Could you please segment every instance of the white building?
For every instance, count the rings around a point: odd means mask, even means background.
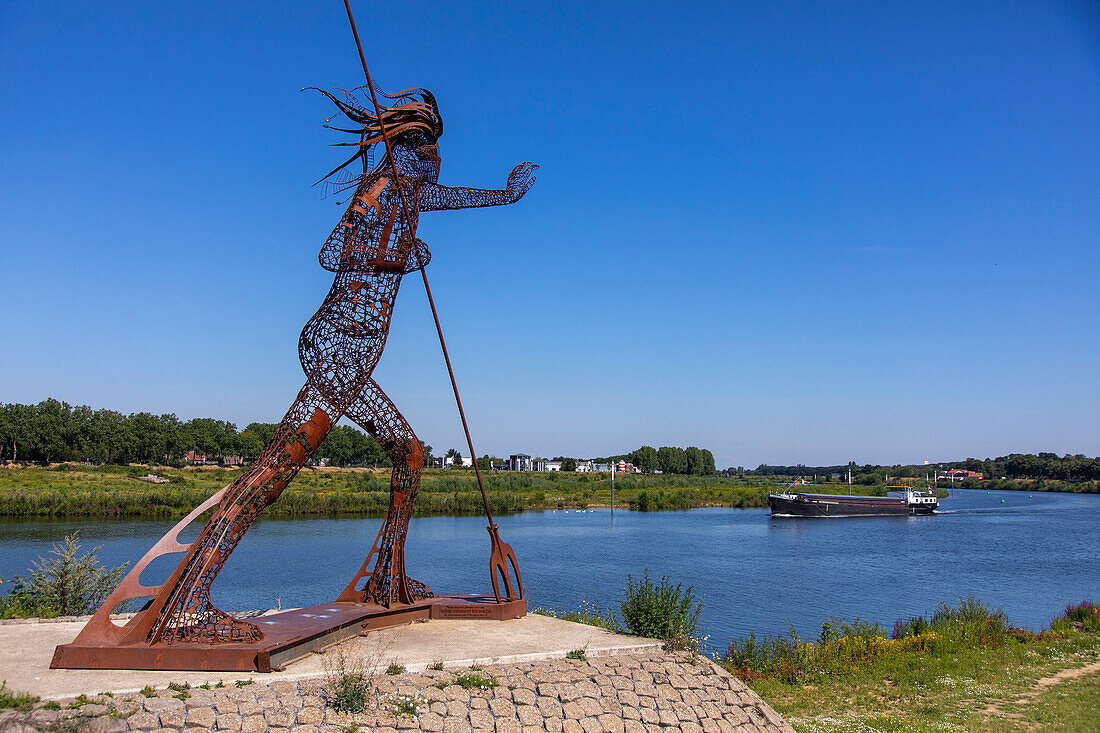
[[[577,460],[576,465],[576,472],[585,473],[594,472],[594,465],[592,461],[588,460]]]
[[[531,456],[524,454],[513,454],[509,456],[508,466],[508,470],[513,471],[529,471],[534,470],[532,464]]]

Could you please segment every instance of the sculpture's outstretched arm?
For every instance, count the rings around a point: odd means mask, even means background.
[[[531,187],[535,181],[534,172],[539,167],[529,161],[515,167],[509,176],[506,188],[502,190],[491,190],[462,187],[449,187],[434,183],[426,183],[420,188],[418,210],[423,211],[430,211],[482,207],[511,204],[519,200]]]

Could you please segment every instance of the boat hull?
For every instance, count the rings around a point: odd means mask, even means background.
[[[773,516],[782,517],[814,517],[905,516],[921,514],[925,515],[932,514],[938,504],[909,505],[904,499],[885,497],[814,496],[796,495],[769,495],[768,502]]]

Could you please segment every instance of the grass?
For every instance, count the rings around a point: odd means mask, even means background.
[[[141,466],[86,466],[82,464],[56,464],[50,467],[10,467],[0,471],[0,517],[179,517],[242,474],[243,469],[228,468]],[[320,468],[303,470],[265,514],[285,517],[352,514],[383,516],[389,504],[389,469]],[[619,475],[615,479],[616,505],[639,510],[684,509],[706,506],[765,507],[767,494],[776,492],[778,485],[755,477]],[[579,509],[610,504],[610,474],[503,472],[485,474],[486,489],[493,513],[507,513],[535,509]],[[471,515],[484,511],[472,470],[425,469],[415,508],[417,515]],[[138,480],[149,472],[170,480],[156,485]],[[815,491],[846,492],[848,487],[838,484],[815,487]],[[873,490],[860,486],[862,494]]]
[[[585,661],[587,658],[585,649],[577,649],[569,651],[566,655],[566,659],[576,660],[581,661]]]
[[[6,685],[6,681],[0,681],[0,709],[13,709],[22,711],[29,710],[39,698],[30,694],[13,690]]]
[[[959,731],[1100,730],[1095,711],[1100,690],[1100,672],[1056,683],[1058,674],[1100,661],[1100,634],[1076,631],[1062,616],[1052,622],[1052,631],[1033,633],[1010,627],[1003,613],[971,598],[952,606],[941,604],[931,616],[898,621],[889,640],[878,623],[831,619],[815,641],[801,640],[793,630],[785,637],[743,637],[734,641],[727,652],[715,660],[744,680],[799,731],[838,733],[845,731]]]
[[[393,676],[399,675],[405,672],[405,666],[395,662],[388,665],[385,671],[386,675]]]
[[[610,630],[619,633],[625,633],[626,629],[611,608],[600,609],[597,596],[593,603],[584,598],[578,611],[568,611],[557,608],[549,608],[534,606],[530,612],[533,613]]]

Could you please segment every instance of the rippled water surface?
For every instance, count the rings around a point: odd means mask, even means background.
[[[814,633],[829,615],[880,620],[889,628],[900,615],[931,612],[937,601],[972,595],[1005,609],[1015,624],[1039,629],[1069,601],[1100,600],[1100,495],[959,491],[941,502],[941,512],[929,517],[822,519],[771,519],[767,510],[702,509],[682,512],[576,511],[534,512],[497,518],[502,538],[516,549],[531,604],[573,609],[585,598],[616,607],[628,574],[667,575],[705,595],[704,623],[712,645],[724,646],[732,636],[751,632],[782,633],[791,621],[802,633]],[[359,568],[380,525],[379,519],[260,520],[250,531],[214,585],[214,602],[226,610],[310,605],[334,599]],[[30,563],[68,533],[78,528],[85,546],[104,545],[99,553],[105,564],[135,562],[174,522],[119,519],[115,521],[0,521],[0,580],[26,573]],[[443,592],[488,592],[488,536],[483,518],[415,518],[410,527],[406,558],[410,575]],[[167,560],[145,572],[167,574]]]

